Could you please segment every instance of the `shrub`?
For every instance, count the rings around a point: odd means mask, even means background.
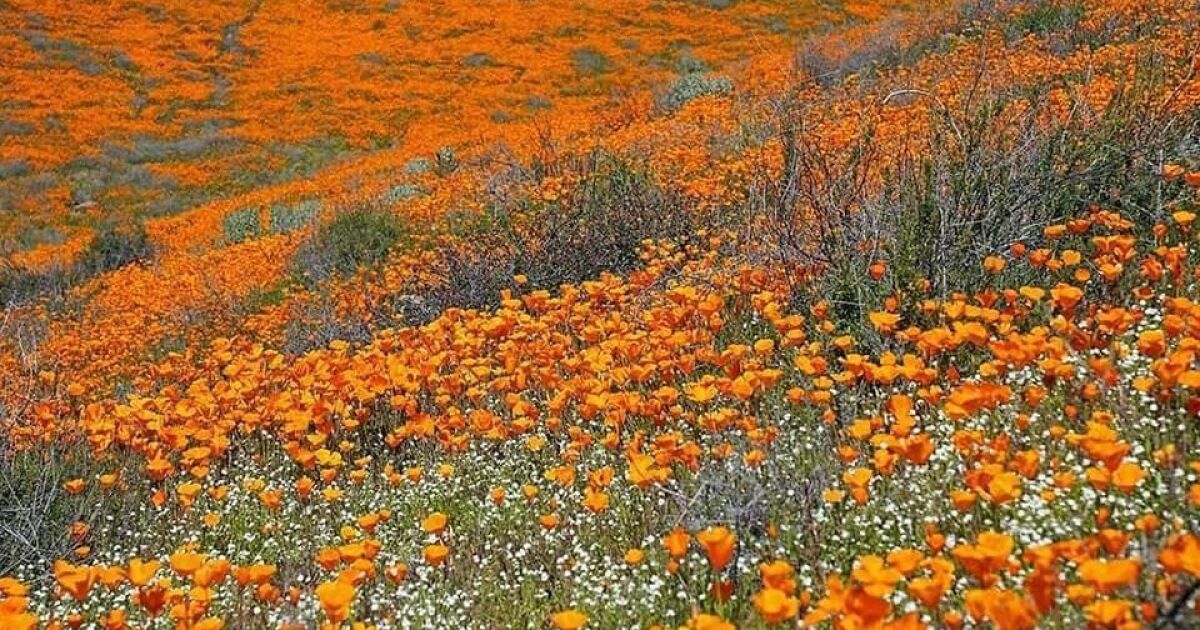
[[[554,202],[535,204],[523,220],[524,226],[517,272],[526,274],[535,285],[556,288],[559,284],[597,277],[603,272],[621,273],[632,268],[639,262],[638,250],[646,239],[682,239],[692,234],[696,226],[696,218],[689,210],[681,193],[659,186],[646,170],[629,162],[601,154],[591,156],[583,167],[584,177],[571,194]]]
[[[1085,15],[1084,7],[1076,4],[1063,4],[1044,0],[1015,17],[1009,27],[1007,35],[1012,40],[1027,35],[1034,35],[1042,37],[1052,33],[1073,31],[1079,24]]]
[[[254,208],[245,208],[227,214],[223,219],[223,228],[225,243],[230,244],[238,243],[258,237],[261,232],[261,218],[258,210]]]
[[[94,237],[76,264],[76,275],[87,277],[121,267],[136,262],[148,260],[153,254],[144,225],[138,222],[124,224],[110,223],[100,226],[96,231]]]
[[[407,183],[401,183],[390,188],[382,197],[382,201],[388,204],[396,204],[406,200],[418,197],[425,193],[418,185]]]
[[[532,95],[526,98],[524,102],[525,108],[530,111],[536,111],[552,109],[553,103],[547,98],[542,96]]]
[[[432,170],[433,166],[427,158],[421,157],[410,159],[404,166],[404,173],[411,175],[417,175],[426,173]]]
[[[293,261],[293,269],[297,276],[311,285],[335,275],[345,275],[353,272],[362,266],[382,262],[393,248],[408,243],[411,237],[410,231],[400,218],[384,209],[369,206],[351,210],[338,216],[328,223],[321,225],[298,250]]]
[[[639,265],[639,249],[646,240],[685,240],[707,221],[688,207],[682,194],[657,184],[642,166],[607,154],[595,153],[568,167],[579,181],[572,193],[552,202],[528,199],[500,200],[483,212],[461,212],[448,217],[447,228],[456,242],[466,244],[442,247],[441,254],[445,283],[432,291],[427,300],[434,312],[452,307],[481,308],[496,304],[501,289],[513,287],[513,275],[525,275],[531,288],[557,289],[561,285],[595,278],[606,272],[624,273]]]
[[[149,513],[143,507],[148,500],[143,483],[138,481],[133,467],[123,462],[99,462],[88,455],[89,445],[67,442],[40,445],[26,450],[13,449],[6,438],[0,438],[0,574],[9,575],[32,566],[48,572],[54,560],[67,556],[77,543],[70,538],[71,524],[81,521],[95,524],[119,517],[131,524]],[[95,481],[88,484],[89,490],[74,496],[64,490],[64,484],[71,479],[93,479],[102,473],[114,471],[114,467],[132,481],[118,493],[103,492]],[[109,542],[107,531],[99,530],[91,534],[95,543]]]
[[[0,161],[0,180],[21,177],[29,174],[31,170],[27,162],[23,158],[9,161]]]
[[[440,176],[445,176],[455,171],[458,167],[458,161],[456,152],[454,148],[450,146],[443,146],[436,151],[435,158],[435,171]]]
[[[312,223],[320,212],[321,206],[318,200],[306,200],[293,205],[274,204],[270,210],[270,230],[272,234],[278,234],[289,233],[304,228]]]
[[[27,225],[17,233],[15,240],[18,248],[22,250],[27,250],[41,245],[52,244],[59,244],[65,241],[65,235],[58,228],[53,225]]]
[[[721,95],[729,94],[733,89],[733,83],[729,78],[721,75],[694,73],[689,73],[674,82],[663,95],[659,98],[658,103],[660,109],[669,113],[680,109],[689,102],[702,96]]]
[[[60,266],[37,272],[11,267],[0,270],[0,305],[6,308],[21,305],[38,298],[46,298],[55,309],[66,300],[70,288],[96,275],[151,258],[153,254],[144,226],[140,222],[122,223],[113,221],[101,224],[95,228],[93,238],[75,261],[69,266]]]
[[[312,350],[327,347],[332,341],[339,340],[354,343],[363,343],[371,339],[371,331],[367,323],[360,318],[348,317],[338,312],[337,308],[326,293],[318,293],[314,300],[303,303],[298,312],[288,319],[284,332],[284,351],[293,355],[302,355]]]
[[[1144,60],[1136,78],[1121,87],[1106,107],[1095,112],[1081,103],[1063,119],[1046,115],[1051,102],[1048,89],[1035,86],[1020,94],[1001,92],[983,94],[951,109],[936,99],[930,111],[930,133],[885,162],[877,137],[869,127],[848,149],[830,149],[808,134],[804,118],[821,114],[800,107],[783,125],[784,177],[772,187],[768,224],[776,227],[774,255],[784,260],[826,270],[822,282],[811,285],[797,284],[811,299],[829,299],[846,321],[862,321],[866,311],[877,308],[887,291],[925,278],[941,296],[989,281],[978,260],[1019,241],[1038,242],[1042,226],[1074,217],[1094,204],[1119,211],[1146,228],[1165,218],[1168,207],[1187,198],[1183,187],[1163,187],[1160,175],[1163,160],[1186,160],[1184,153],[1200,127],[1200,114],[1190,110],[1178,115],[1159,105],[1157,94],[1165,73],[1160,61]],[[862,283],[871,262],[882,259],[889,263],[889,283]],[[892,95],[934,99],[923,92],[909,91]],[[1013,111],[1022,111],[1021,120],[1012,120]],[[865,326],[864,339],[874,334]]]
[[[613,71],[613,63],[604,55],[596,49],[589,47],[574,49],[571,54],[572,62],[575,69],[578,73],[585,75],[597,75],[607,73]]]
[[[489,54],[481,52],[477,52],[466,56],[462,61],[462,64],[468,67],[477,68],[496,65],[495,61]]]

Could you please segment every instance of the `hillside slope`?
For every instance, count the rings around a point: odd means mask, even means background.
[[[39,32],[76,33],[48,49],[65,56],[85,34],[96,49],[140,48],[141,20],[209,33],[191,44],[216,56],[177,54],[132,63],[230,86],[221,109],[247,160],[318,129],[347,134],[337,158],[292,181],[258,182],[162,215],[135,200],[113,198],[112,226],[85,229],[86,245],[11,260],[0,370],[0,627],[169,627],[766,628],[1187,628],[1200,623],[1200,362],[1200,291],[1195,232],[1200,191],[1200,8],[1180,3],[1111,0],[961,3],[916,15],[906,5],[753,3],[573,3],[566,14],[522,3],[295,7],[265,3],[229,28],[230,6],[130,17],[124,5],[52,12],[30,27],[29,8],[8,0],[5,25],[35,49]],[[55,173],[66,148],[139,133],[109,121],[84,141],[40,133],[4,150]],[[484,115],[551,89],[565,100],[526,121]],[[464,71],[498,76],[443,89],[427,74],[466,59]],[[361,147],[375,131],[393,136],[396,109],[414,112],[398,145]],[[33,97],[38,65],[23,64],[3,80]],[[164,79],[147,95],[152,109],[188,84]],[[378,58],[377,48],[403,31],[413,47]],[[324,28],[330,37],[288,51],[280,43]],[[132,19],[102,36],[87,25]],[[527,38],[526,22],[541,20],[547,36]],[[14,197],[38,171],[10,180]],[[639,45],[611,47],[617,31]]]

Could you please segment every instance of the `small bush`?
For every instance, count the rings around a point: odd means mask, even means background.
[[[0,305],[7,308],[23,304],[38,298],[45,298],[53,305],[59,305],[65,300],[70,288],[94,276],[134,263],[150,259],[154,255],[142,223],[122,223],[110,222],[96,227],[91,242],[70,266],[58,266],[48,270],[35,272],[17,268],[6,268],[0,271]]]
[[[87,277],[115,269],[136,262],[148,260],[153,254],[144,226],[139,222],[129,224],[106,224],[98,228],[93,239],[76,264],[76,275]]]
[[[553,104],[547,97],[533,95],[526,98],[524,102],[525,108],[530,111],[534,111],[547,110],[553,108]]]
[[[488,53],[476,52],[467,56],[462,60],[462,64],[468,67],[477,68],[497,65],[495,61]]]
[[[409,243],[411,236],[410,230],[399,217],[383,209],[375,207],[365,207],[352,210],[338,216],[327,224],[321,225],[297,252],[293,262],[294,273],[310,285],[336,275],[346,275],[352,273],[360,267],[380,262],[397,246]]]
[[[889,159],[889,168],[879,170],[881,145],[870,127],[847,149],[831,149],[803,131],[805,118],[822,115],[801,105],[781,123],[784,176],[769,195],[768,224],[777,227],[778,255],[785,266],[795,263],[825,271],[820,283],[796,283],[804,299],[824,299],[834,304],[841,321],[865,323],[865,312],[878,308],[888,290],[926,280],[938,296],[990,282],[979,260],[1016,242],[1037,243],[1043,226],[1077,216],[1093,204],[1120,212],[1144,230],[1166,218],[1168,208],[1187,199],[1188,191],[1161,183],[1162,160],[1187,162],[1190,143],[1200,132],[1200,115],[1192,111],[1177,113],[1155,106],[1165,73],[1161,60],[1143,60],[1134,78],[1122,85],[1103,108],[1079,107],[1063,117],[1046,117],[1051,101],[1048,87],[1035,85],[1018,94],[1003,91],[985,92],[950,109],[939,101],[933,103],[928,135]],[[876,260],[887,260],[889,283],[863,283],[868,268]],[[934,98],[918,91],[908,91],[913,98]],[[863,324],[864,340],[875,334]],[[1023,118],[1015,121],[1010,116],[1018,110]]]
[[[605,272],[622,273],[637,265],[639,248],[646,239],[682,239],[691,235],[696,227],[696,218],[679,192],[659,186],[649,173],[636,165],[604,155],[595,155],[585,167],[585,176],[572,194],[555,202],[534,206],[526,219],[516,272],[526,274],[536,286],[556,288],[561,284],[596,277]]]
[[[41,245],[54,244],[59,244],[65,241],[65,235],[58,228],[53,225],[29,225],[20,230],[16,236],[16,244],[19,250],[27,250]]]
[[[314,301],[304,303],[288,321],[284,331],[284,352],[293,355],[302,355],[313,350],[326,347],[332,342],[338,340],[353,343],[365,343],[371,339],[371,331],[367,323],[360,318],[348,317],[338,311],[337,307],[329,298],[327,294],[320,293]]]
[[[259,236],[261,232],[261,220],[258,209],[252,208],[245,208],[227,214],[223,219],[223,228],[225,243],[230,244],[239,243]]]
[[[77,544],[70,537],[70,526],[76,522],[101,523],[118,517],[131,525],[150,513],[141,508],[148,500],[145,485],[137,481],[132,466],[124,462],[109,461],[100,463],[88,454],[89,446],[85,443],[68,443],[38,446],[28,450],[14,450],[6,439],[0,439],[0,574],[8,575],[34,566],[48,573],[53,561],[66,556]],[[103,492],[96,483],[88,483],[89,489],[74,496],[64,489],[64,484],[71,479],[93,479],[103,472],[113,472],[114,467],[133,480],[118,493]],[[104,529],[91,533],[96,543],[114,542]]]
[[[668,113],[676,111],[694,99],[704,96],[729,94],[733,89],[733,83],[729,78],[721,75],[694,73],[689,73],[673,83],[669,88],[659,99],[658,104],[660,109]]]
[[[303,228],[313,223],[321,208],[320,202],[316,200],[306,200],[293,205],[284,205],[278,204],[271,207],[270,212],[270,230],[272,234],[278,234],[289,233]]]
[[[29,174],[31,170],[27,162],[22,159],[8,161],[0,161],[0,180],[21,177]]]
[[[6,118],[0,118],[0,138],[7,136],[16,136],[33,135],[38,130],[35,126],[27,122],[11,120]]]
[[[425,194],[424,190],[415,184],[401,183],[390,188],[381,198],[384,203],[391,204],[396,204]]]
[[[1072,4],[1065,5],[1048,1],[1044,1],[1017,16],[1013,21],[1008,30],[1007,35],[1009,39],[1015,39],[1028,35],[1043,37],[1052,33],[1069,32],[1074,30],[1083,18],[1085,13],[1084,6]]]
[[[433,166],[431,162],[427,158],[419,157],[408,161],[404,167],[404,172],[409,175],[417,175],[426,173],[432,170]]]
[[[9,309],[22,305],[40,295],[58,295],[64,293],[69,283],[66,272],[56,269],[41,273],[30,272],[22,269],[9,268],[0,273],[0,308]]]
[[[575,49],[571,54],[572,62],[577,72],[584,75],[597,75],[611,72],[614,68],[613,64],[610,59],[595,49],[590,47]]]
[[[596,278],[605,273],[625,273],[639,264],[639,250],[645,240],[685,240],[708,219],[691,210],[681,193],[661,186],[639,165],[605,154],[593,154],[571,167],[580,180],[572,193],[552,202],[527,199],[500,201],[483,212],[459,212],[448,218],[448,229],[458,245],[443,247],[441,257],[446,282],[432,292],[427,301],[437,311],[452,307],[481,308],[496,304],[501,289],[513,287],[513,275],[525,275],[531,288],[557,289],[561,285]]]
[[[454,148],[450,146],[443,146],[438,149],[435,155],[435,170],[438,175],[443,177],[457,170],[458,166],[458,161],[456,152]]]

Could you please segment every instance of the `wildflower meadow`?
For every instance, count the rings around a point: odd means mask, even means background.
[[[1165,0],[445,0],[219,0],[215,2],[0,0],[0,609],[0,630],[520,628],[685,630],[1200,629],[1200,4]]]

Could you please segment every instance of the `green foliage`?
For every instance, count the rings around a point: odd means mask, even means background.
[[[89,455],[87,444],[48,444],[25,450],[15,450],[0,440],[0,574],[9,575],[17,569],[32,566],[49,568],[54,560],[66,556],[75,545],[69,538],[70,526],[76,522],[101,523],[108,519],[121,518],[132,525],[142,512],[137,508],[148,502],[145,484],[139,481],[133,463],[126,461],[99,461]],[[119,491],[103,491],[95,480],[101,473],[119,472],[126,486]],[[98,528],[91,534],[93,543],[99,544],[112,542],[109,528]],[[72,494],[63,489],[67,481],[80,478],[88,482],[80,494]]]
[[[271,207],[269,217],[271,234],[277,234],[289,233],[303,228],[313,223],[320,212],[321,206],[320,201],[311,199],[291,205],[276,204]]]
[[[489,234],[505,233],[511,231],[512,227],[511,217],[507,211],[495,204],[487,206],[483,211],[458,210],[447,213],[445,221],[447,233],[457,239],[470,239],[484,237]]]
[[[361,267],[382,262],[395,247],[412,245],[412,232],[402,219],[385,209],[373,207],[363,207],[351,210],[320,226],[298,250],[293,261],[294,273],[307,283],[316,283],[335,275],[348,275]]]
[[[417,175],[426,173],[432,170],[433,166],[428,158],[418,157],[408,161],[404,167],[404,173],[411,175]]]
[[[1076,217],[1096,206],[1120,212],[1144,232],[1167,217],[1169,209],[1187,201],[1191,193],[1184,185],[1163,182],[1162,164],[1196,161],[1200,113],[1190,110],[1175,112],[1158,106],[1160,89],[1169,71],[1153,56],[1142,59],[1136,72],[1101,110],[1079,104],[1053,124],[1034,123],[1049,105],[1050,86],[1034,86],[1020,93],[990,92],[950,110],[935,102],[928,141],[917,150],[892,157],[882,189],[858,186],[879,161],[880,146],[869,129],[851,150],[833,157],[812,143],[798,142],[785,160],[795,170],[790,179],[798,183],[793,201],[816,208],[815,219],[804,226],[792,225],[782,240],[827,268],[820,281],[800,289],[810,300],[828,300],[837,319],[866,341],[878,337],[864,319],[868,311],[879,310],[885,297],[927,279],[935,295],[961,290],[977,290],[998,280],[979,264],[985,256],[1004,252],[1016,241],[1035,246],[1042,240],[1042,227]],[[876,259],[888,262],[887,278],[879,282],[864,282],[868,268]],[[1029,118],[1015,123],[1007,116],[1018,101]],[[814,172],[838,173],[837,178],[821,181]],[[1007,275],[1004,281],[1018,285],[1027,279]]]
[[[1073,31],[1079,24],[1085,14],[1084,6],[1077,4],[1065,4],[1049,0],[1044,0],[1028,10],[1017,15],[1010,25],[1007,34],[1010,39],[1014,39],[1028,35],[1043,37],[1052,33]]]
[[[733,89],[733,83],[729,78],[721,75],[694,73],[689,73],[674,82],[658,100],[659,108],[667,113],[676,111],[694,99],[704,96],[729,94]]]
[[[70,288],[96,275],[151,258],[153,254],[144,226],[140,223],[128,223],[106,222],[96,227],[93,238],[77,260],[70,266],[59,266],[36,272],[13,267],[0,268],[0,305],[6,308],[27,303],[38,298],[47,298],[49,307],[60,308],[66,303]]]
[[[56,244],[60,244],[65,241],[65,236],[62,231],[53,225],[28,225],[18,233],[15,239],[17,249],[22,250],[26,250],[43,245]]]
[[[382,200],[386,203],[391,204],[395,204],[418,197],[425,194],[422,188],[414,184],[406,183],[401,183],[392,187],[383,195]]]
[[[231,212],[223,218],[223,227],[224,239],[227,244],[235,244],[258,237],[261,233],[261,220],[259,212],[256,208],[246,208]]]
[[[640,248],[645,240],[685,241],[707,220],[688,206],[682,193],[659,185],[641,164],[607,154],[595,152],[572,166],[580,182],[569,196],[552,201],[524,198],[491,205],[483,212],[459,211],[448,216],[447,229],[453,241],[464,245],[443,248],[442,255],[446,282],[426,296],[434,312],[453,307],[478,308],[496,304],[502,289],[511,288],[514,274],[523,274],[533,288],[557,289],[561,284],[578,282],[608,273],[623,273],[638,266]]]
[[[92,240],[77,262],[77,273],[89,276],[121,267],[136,262],[147,260],[153,255],[144,226],[140,223],[122,224],[107,223],[98,228]]]
[[[492,66],[496,65],[496,63],[492,56],[486,53],[480,52],[476,52],[465,57],[462,61],[463,65],[474,68]]]

